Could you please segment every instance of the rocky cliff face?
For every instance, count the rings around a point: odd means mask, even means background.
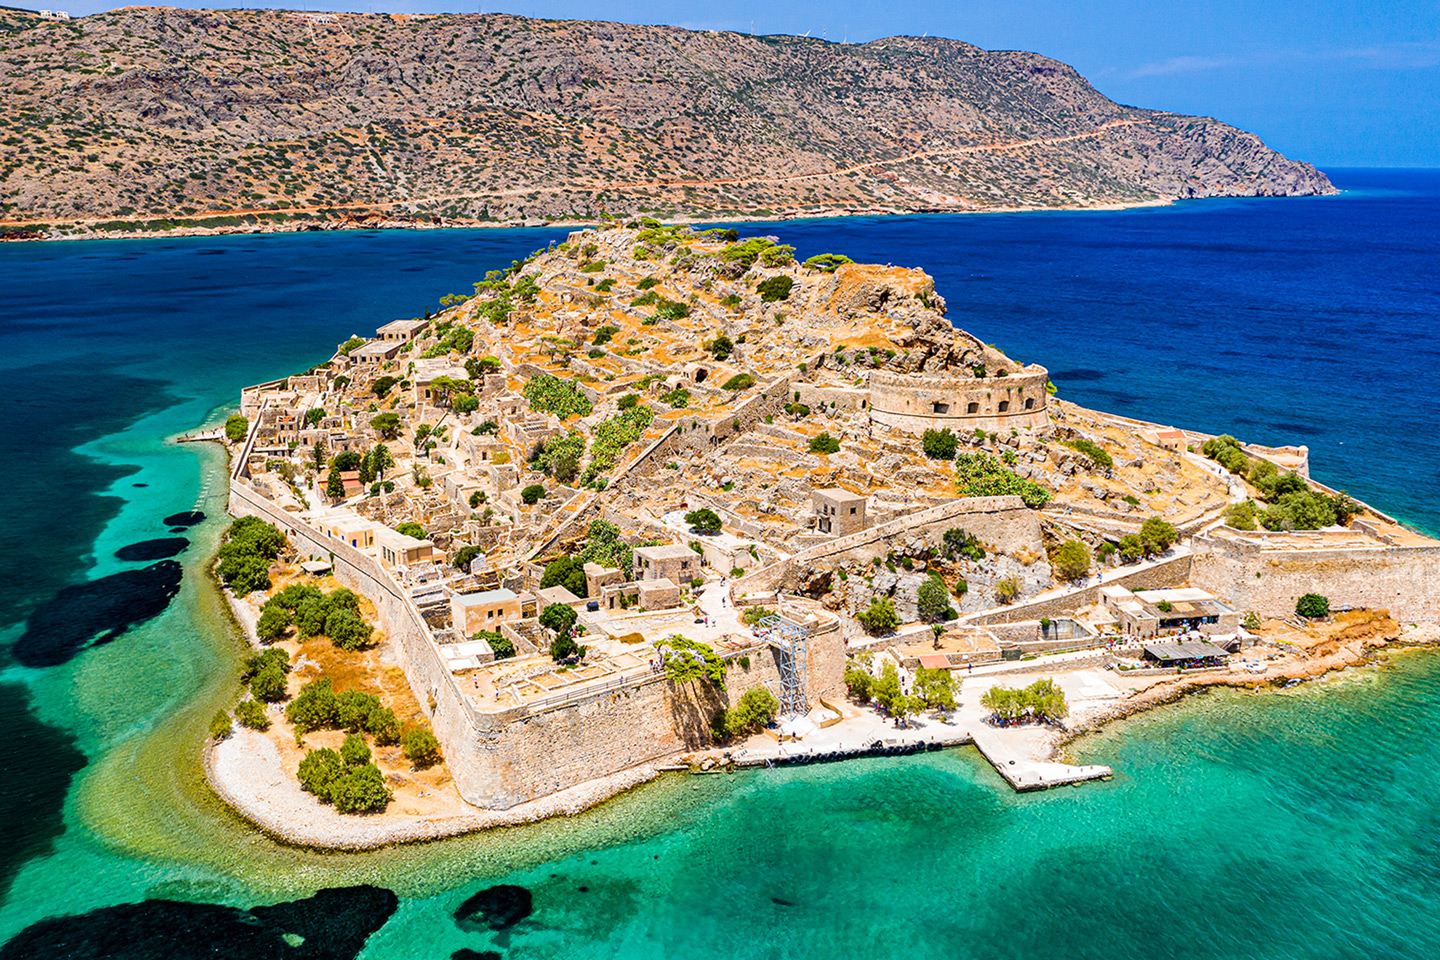
[[[402,16],[131,8],[63,23],[0,10],[0,219],[11,224],[210,216],[240,222],[349,216],[501,220],[653,213],[665,216],[781,215],[841,209],[960,210],[1133,204],[1182,197],[1315,194],[1334,189],[1314,167],[1279,156],[1252,135],[1216,121],[1119,106],[1101,95],[1070,67],[1034,54],[986,51],[951,39],[888,38],[861,45],[604,23],[534,21],[507,15]]]

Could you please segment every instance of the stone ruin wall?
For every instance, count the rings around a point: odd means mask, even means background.
[[[870,375],[870,411],[873,422],[914,435],[922,434],[926,429],[951,429],[958,434],[981,429],[988,433],[1008,432],[1012,428],[1045,429],[1048,425],[1048,371],[1033,365],[1007,377],[937,376],[899,374],[887,371],[876,371]],[[936,403],[948,405],[948,411],[936,412]],[[1003,401],[1010,403],[1009,409],[1003,412],[998,408]],[[967,412],[970,403],[977,404],[976,413]],[[1026,400],[1033,402],[1030,410],[1025,409]]]
[[[1185,554],[1124,576],[1112,576],[1100,584],[1072,592],[1060,597],[1017,604],[965,619],[965,623],[983,626],[1034,620],[1046,617],[1054,619],[1069,615],[1081,608],[1100,602],[1100,590],[1102,586],[1121,585],[1133,590],[1165,589],[1184,585],[1192,578],[1192,555]]]
[[[787,586],[793,588],[814,568],[831,569],[848,562],[869,563],[888,554],[899,540],[924,539],[932,548],[939,545],[947,529],[962,528],[978,537],[993,552],[1008,553],[1029,550],[1044,556],[1040,513],[1026,508],[1018,496],[960,499],[898,518],[854,534],[806,549],[789,559],[748,575],[732,584],[732,596],[770,592]]]
[[[1349,607],[1388,611],[1400,621],[1440,620],[1440,547],[1380,547],[1361,549],[1309,550],[1268,550],[1252,544],[1237,544],[1196,537],[1193,585],[1208,590],[1242,613],[1252,610],[1264,616],[1293,617],[1297,598],[1309,592],[1328,597],[1332,611]]]

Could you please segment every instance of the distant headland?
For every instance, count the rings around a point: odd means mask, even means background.
[[[947,38],[892,37],[861,44],[584,21],[539,21],[504,14],[411,16],[133,7],[71,20],[0,9],[0,53],[10,66],[0,79],[7,161],[0,169],[0,236],[16,239],[358,228],[594,223],[646,214],[674,221],[760,220],[823,215],[1113,208],[1206,197],[1315,195],[1335,192],[1324,173],[1268,149],[1257,137],[1216,120],[1116,105],[1070,67],[1034,53],[986,50]]]

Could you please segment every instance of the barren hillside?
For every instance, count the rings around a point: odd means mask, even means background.
[[[1217,121],[1117,106],[1066,65],[1032,53],[992,52],[949,39],[888,38],[863,45],[593,22],[536,21],[507,15],[407,16],[129,8],[63,23],[0,10],[0,220],[10,226],[81,223],[162,228],[184,218],[220,226],[365,217],[443,221],[593,218],[605,213],[708,217],[785,215],[832,210],[955,210],[1131,204],[1177,197],[1312,194],[1333,189],[1322,173],[1269,150],[1257,137]]]

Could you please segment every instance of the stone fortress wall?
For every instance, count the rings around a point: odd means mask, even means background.
[[[1314,592],[1328,597],[1332,610],[1359,608],[1388,611],[1399,621],[1440,620],[1440,546],[1388,546],[1347,549],[1265,549],[1263,545],[1199,536],[1192,543],[1195,553],[1191,582],[1241,611],[1253,610],[1263,616],[1292,617],[1298,597]]]
[[[693,691],[676,690],[662,674],[626,682],[620,687],[581,695],[574,700],[535,709],[518,707],[496,713],[478,711],[447,667],[428,625],[410,596],[373,557],[345,543],[326,537],[299,517],[278,508],[240,477],[244,459],[230,485],[229,510],[235,517],[255,515],[284,531],[301,555],[330,558],[336,580],[371,600],[415,696],[426,710],[460,794],[468,802],[485,809],[503,809],[644,763],[664,758],[695,744],[700,731],[707,730],[714,707],[733,705],[746,690],[763,684],[778,694],[780,674],[776,651],[760,644],[726,654],[731,662],[725,692],[697,701]],[[836,696],[842,686],[844,650],[838,621],[826,617],[813,628],[807,655],[807,693],[813,706],[823,696]],[[738,664],[741,656],[749,657],[749,669]]]
[[[869,385],[871,418],[876,423],[918,436],[927,429],[949,428],[958,433],[967,433],[979,429],[987,432],[1007,432],[1012,428],[1042,429],[1048,426],[1048,371],[1037,365],[1031,365],[1010,376],[977,378],[966,373],[955,376],[914,375],[881,370],[870,374]]]

